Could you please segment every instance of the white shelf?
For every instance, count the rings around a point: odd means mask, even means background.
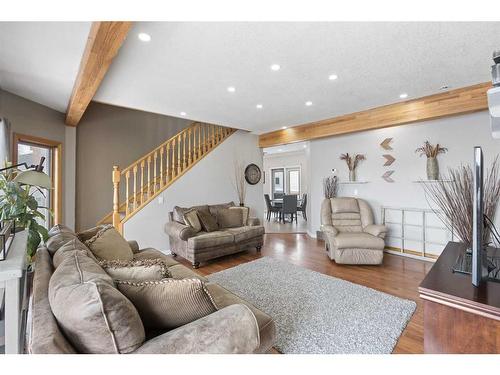
[[[343,182],[339,182],[339,184],[366,184],[370,182],[368,181],[347,181]]]
[[[413,181],[413,183],[431,183],[448,182],[454,182],[454,180],[448,179],[430,180],[422,180],[424,179],[420,180]]]

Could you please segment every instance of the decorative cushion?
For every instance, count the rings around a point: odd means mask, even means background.
[[[145,281],[141,282],[125,281],[118,281],[117,285],[119,289],[136,307],[146,327],[157,329],[172,329],[186,324],[215,312],[217,308],[201,280],[197,279],[165,279],[158,281]]]
[[[133,260],[133,253],[131,248],[127,241],[126,241],[112,225],[107,225],[102,228],[90,239],[85,242],[85,243],[97,258],[107,260]]]
[[[125,261],[117,260],[103,260],[99,261],[99,265],[115,280],[132,280],[136,281],[157,280],[172,277],[166,264],[159,258],[155,259],[149,259]]]
[[[185,208],[177,206],[176,205],[173,209],[173,220],[183,224],[185,223],[184,217],[184,213],[192,209],[196,209],[198,212],[203,211],[209,213],[209,210],[208,205],[201,205],[199,206],[194,206],[189,208]]]
[[[89,249],[80,241],[75,237],[73,240],[69,241],[59,248],[53,256],[53,262],[54,268],[57,268],[68,256],[72,256],[72,252],[76,251],[80,251],[85,255],[91,258],[97,262],[97,260]]]
[[[235,206],[235,204],[232,200],[231,202],[221,204],[211,205],[208,206],[209,211],[212,215],[217,216],[217,214],[218,210],[233,207]]]
[[[78,352],[85,353],[127,353],[132,352],[142,345],[145,339],[145,331],[139,315],[132,303],[114,287],[113,281],[95,261],[80,251],[73,251],[71,256],[66,257],[53,274],[49,283],[49,301],[52,312],[65,335]]]
[[[204,231],[209,232],[217,231],[219,229],[216,218],[209,213],[204,211],[198,211],[198,216],[199,218]]]
[[[354,198],[350,198],[345,197],[341,198],[332,198],[331,201],[331,206],[332,214],[343,213],[358,213],[360,212],[358,203],[356,199]]]
[[[235,207],[228,207],[233,210],[238,210],[241,212],[242,216],[242,226],[248,225],[249,215],[250,211],[249,207],[233,206]]]
[[[184,218],[185,224],[189,226],[194,229],[196,233],[200,232],[202,230],[202,226],[196,209],[191,209],[189,210],[184,212]]]
[[[49,237],[45,243],[45,246],[48,250],[51,256],[52,256],[65,244],[74,240],[78,240],[77,235],[73,232],[68,232],[58,232]]]
[[[219,209],[217,212],[217,221],[219,228],[234,228],[243,226],[243,220],[242,212],[238,210],[227,208],[223,209]]]
[[[58,225],[54,225],[48,232],[48,236],[51,237],[59,233],[74,233],[75,232],[68,227],[62,224],[56,224]]]
[[[77,235],[80,240],[81,241],[85,243],[85,242],[89,240],[93,237],[101,230],[105,227],[107,226],[105,225],[100,225],[95,227],[94,227],[81,232],[78,232]]]

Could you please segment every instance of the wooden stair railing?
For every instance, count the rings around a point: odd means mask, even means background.
[[[123,234],[123,224],[166,189],[221,143],[237,130],[236,129],[203,123],[194,123],[175,135],[156,148],[127,167],[120,171],[119,166],[114,166],[112,173],[113,195],[113,211],[101,220],[97,224],[111,223],[119,232]],[[124,201],[120,202],[120,189],[124,190],[125,197]],[[124,183],[124,189],[120,185]]]

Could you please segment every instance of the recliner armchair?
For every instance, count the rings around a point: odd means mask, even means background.
[[[373,265],[382,263],[385,244],[386,226],[374,224],[373,212],[367,202],[361,199],[343,197],[337,198],[326,199],[322,202],[321,211],[321,230],[324,234],[327,249],[329,257],[337,263],[342,264],[358,264]]]

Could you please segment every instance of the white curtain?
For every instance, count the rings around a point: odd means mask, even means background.
[[[9,121],[5,118],[0,118],[0,168],[4,167],[6,161],[11,161],[10,144],[10,125]]]

